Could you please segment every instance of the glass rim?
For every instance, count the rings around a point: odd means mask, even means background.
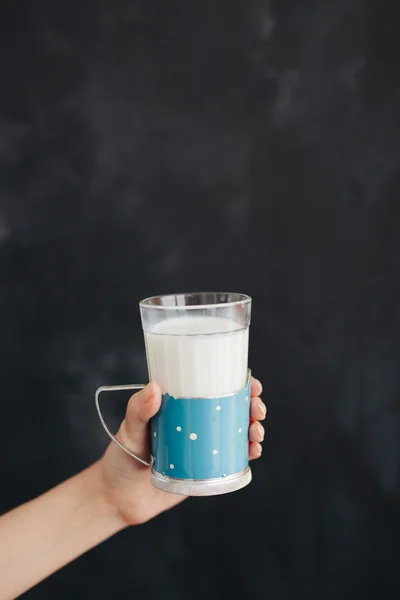
[[[241,305],[246,305],[252,302],[252,298],[247,294],[232,292],[212,292],[192,292],[172,294],[163,294],[149,297],[142,299],[139,303],[140,308],[172,311],[199,310],[217,308],[235,307]],[[200,296],[203,295],[209,295],[235,297],[235,299],[227,302],[218,302],[203,304],[164,305],[157,304],[156,302],[162,299],[171,298]]]

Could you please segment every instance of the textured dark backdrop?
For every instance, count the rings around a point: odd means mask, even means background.
[[[281,599],[383,599],[400,597],[400,478],[400,80],[399,3],[386,0],[246,0],[144,0],[2,2],[0,11],[0,237],[1,511],[30,498],[97,459],[107,443],[94,411],[93,392],[100,385],[147,378],[137,304],[142,296],[163,292],[202,289],[244,291],[254,296],[251,365],[263,382],[270,413],[263,458],[254,467],[254,483],[243,492],[220,498],[194,500],[142,527],[126,531],[74,563],[26,595],[29,600],[82,598],[189,599],[260,598]],[[116,426],[122,407],[109,408]]]

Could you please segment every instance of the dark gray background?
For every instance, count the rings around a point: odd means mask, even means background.
[[[107,444],[94,411],[93,396],[96,386],[147,378],[137,303],[146,294],[209,289],[248,292],[254,299],[250,366],[264,384],[269,417],[263,458],[254,466],[254,483],[246,490],[226,497],[194,500],[142,527],[126,531],[69,566],[26,595],[26,599],[63,598],[211,599],[235,598],[377,600],[400,597],[400,473],[400,204],[400,12],[398,2],[386,0],[275,0],[185,0],[22,2],[3,0],[0,11],[0,237],[1,511],[35,496],[95,460]],[[108,408],[115,427],[123,410],[122,403]]]

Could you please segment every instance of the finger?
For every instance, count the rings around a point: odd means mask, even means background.
[[[249,445],[249,460],[252,460],[257,459],[261,456],[262,452],[262,447],[260,443],[256,442],[250,442]]]
[[[148,425],[149,419],[155,415],[159,409],[161,404],[161,395],[160,388],[154,383],[150,383],[142,390],[131,397],[129,401],[125,417],[118,435],[122,438],[122,442],[135,453],[142,455],[148,451]]]
[[[254,397],[261,395],[263,389],[262,385],[260,381],[253,377],[251,379],[251,396],[255,396]]]
[[[264,420],[266,416],[267,411],[267,407],[266,406],[259,397],[255,397],[257,398],[251,398],[250,413],[250,415],[251,419],[256,420]]]
[[[257,420],[250,425],[249,432],[249,437],[250,441],[255,442],[261,442],[264,440],[265,432],[263,426]]]

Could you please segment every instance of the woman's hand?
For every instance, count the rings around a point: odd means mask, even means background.
[[[69,562],[128,526],[145,522],[182,501],[183,497],[166,493],[154,488],[150,482],[150,468],[142,465],[123,451],[116,444],[111,443],[102,459],[83,471],[40,496],[0,517],[0,600],[12,600]],[[130,399],[125,419],[117,436],[120,442],[145,456],[149,456],[148,422],[159,410],[161,402],[161,392],[155,384],[151,384]],[[261,384],[252,378],[251,389],[251,417],[249,425],[249,459],[260,457],[264,431],[259,421],[265,418],[266,408],[259,397],[262,390]]]
[[[107,500],[115,507],[126,525],[139,524],[149,520],[162,512],[171,508],[181,502],[184,497],[164,492],[153,487],[150,482],[150,468],[143,465],[128,455],[115,444],[111,443],[99,464]],[[148,429],[149,420],[158,412],[161,404],[161,393],[159,388],[155,383],[150,383],[141,391],[132,396],[129,402],[125,418],[116,437],[120,443],[131,449],[140,456],[147,457],[150,453]],[[262,386],[256,379],[252,378],[251,385],[251,416],[249,426],[249,460],[260,458],[262,450],[261,442],[264,438],[264,429],[260,422],[266,415],[266,407],[260,398]]]

